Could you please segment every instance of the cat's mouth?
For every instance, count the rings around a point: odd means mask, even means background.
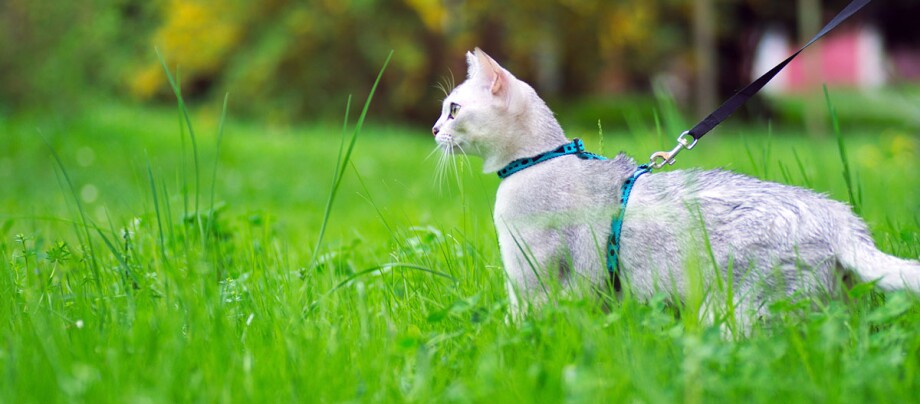
[[[435,139],[439,148],[446,154],[463,153],[464,151],[462,147],[456,142],[453,136],[449,134],[441,133],[436,136]]]

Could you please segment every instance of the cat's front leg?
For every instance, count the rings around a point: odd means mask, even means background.
[[[520,323],[524,318],[525,313],[518,298],[516,289],[514,284],[509,277],[506,276],[505,282],[506,290],[508,297],[508,310],[505,319],[508,324]]]
[[[506,286],[509,296],[509,308],[515,317],[522,317],[529,309],[537,309],[550,299],[552,294],[561,290],[565,282],[561,275],[568,271],[568,261],[563,259],[561,238],[555,230],[546,228],[517,226],[499,227],[498,235],[502,259],[507,279]]]

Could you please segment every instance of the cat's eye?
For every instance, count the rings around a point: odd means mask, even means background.
[[[460,109],[460,105],[459,105],[455,103],[451,103],[450,105],[449,114],[449,118],[453,119],[457,117],[456,116]]]

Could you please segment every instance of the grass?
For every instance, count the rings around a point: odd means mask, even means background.
[[[855,286],[839,299],[809,307],[782,301],[771,307],[777,320],[757,328],[748,339],[723,338],[717,326],[692,327],[662,298],[646,303],[627,299],[604,311],[595,300],[565,299],[518,324],[507,324],[507,296],[490,211],[498,178],[480,174],[479,161],[458,159],[462,193],[456,183],[434,184],[437,158],[424,159],[435,146],[424,129],[396,126],[366,126],[349,159],[341,160],[339,125],[268,129],[256,123],[221,120],[220,108],[208,107],[189,116],[196,124],[197,153],[192,156],[173,112],[102,103],[89,113],[65,122],[42,116],[0,118],[4,142],[0,156],[0,402],[251,401],[629,401],[654,402],[751,401],[914,401],[920,394],[920,302],[914,295],[877,293],[870,285]],[[724,167],[782,182],[811,187],[839,200],[857,199],[881,249],[905,257],[920,257],[920,150],[916,136],[892,130],[853,133],[843,126],[841,138],[816,139],[793,131],[770,131],[766,128],[725,127],[678,157],[677,167]],[[605,155],[624,150],[639,158],[670,145],[674,136],[660,135],[655,122],[632,123],[628,132],[605,130]],[[592,151],[600,144],[594,129],[582,132]],[[338,182],[336,203],[324,214],[334,182]],[[195,207],[198,194],[210,206],[203,216]],[[839,151],[846,150],[847,180]]]

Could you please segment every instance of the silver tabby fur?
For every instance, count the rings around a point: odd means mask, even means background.
[[[681,170],[657,172],[640,177],[634,186],[622,224],[619,269],[624,289],[641,300],[663,292],[676,301],[686,299],[694,289],[703,291],[700,317],[711,317],[729,302],[736,319],[746,328],[753,319],[763,317],[771,297],[814,298],[835,289],[838,281],[848,274],[862,281],[875,281],[882,290],[907,289],[920,292],[920,263],[885,254],[877,249],[864,223],[847,205],[802,188],[764,181],[725,170]],[[610,278],[605,267],[605,251],[611,220],[619,209],[621,184],[636,170],[636,161],[622,154],[609,161],[583,160],[571,155],[552,159],[504,178],[497,191],[494,218],[513,308],[518,315],[525,304],[539,306],[549,298],[548,283],[558,285],[563,292],[585,291],[575,285],[605,286]],[[449,94],[433,131],[439,147],[450,153],[457,151],[483,157],[485,172],[494,172],[514,159],[536,155],[569,141],[548,108],[529,85],[517,79],[478,48],[468,55],[469,78]]]

